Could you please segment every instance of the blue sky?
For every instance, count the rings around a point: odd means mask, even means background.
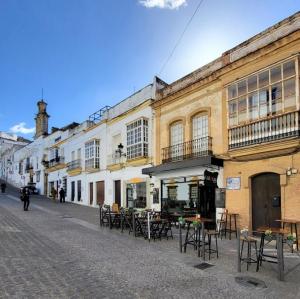
[[[20,135],[30,138],[33,134],[30,129],[34,126],[34,118],[37,100],[41,98],[41,89],[44,88],[44,98],[48,105],[48,112],[51,116],[49,126],[63,126],[73,121],[83,122],[91,114],[105,105],[112,105],[125,98],[135,91],[152,82],[153,76],[157,75],[200,0],[17,0],[0,0],[0,131],[9,132],[13,126],[19,125],[15,131]],[[204,0],[204,1],[173,56],[160,76],[164,80],[169,83],[183,76],[218,57],[225,51],[294,13],[300,9],[300,0],[250,0]]]

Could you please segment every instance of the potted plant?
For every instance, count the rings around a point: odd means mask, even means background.
[[[293,234],[292,235],[291,233],[287,235],[287,237],[286,241],[289,246],[293,246],[294,243],[296,239]]]
[[[178,220],[179,224],[183,226],[185,224],[185,220],[182,216],[178,218]]]
[[[243,228],[241,231],[241,236],[245,238],[246,240],[248,238],[249,232],[248,228]]]
[[[269,229],[265,231],[265,239],[269,241],[272,241],[273,239],[272,230]]]
[[[200,222],[198,221],[193,221],[192,223],[194,228],[196,229],[199,228],[200,224]]]

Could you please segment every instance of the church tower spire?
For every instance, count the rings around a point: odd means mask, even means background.
[[[35,138],[37,138],[43,135],[47,135],[48,133],[48,120],[50,116],[48,115],[46,110],[47,106],[47,104],[43,99],[37,102],[38,109],[38,113],[37,113],[35,118],[36,126],[36,131]]]

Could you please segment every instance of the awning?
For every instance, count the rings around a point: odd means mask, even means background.
[[[151,175],[159,174],[159,173],[167,171],[182,169],[196,167],[202,166],[205,167],[209,167],[213,165],[219,167],[223,167],[223,160],[212,156],[203,156],[205,157],[201,157],[194,159],[188,159],[180,161],[174,162],[165,163],[157,166],[151,167],[146,168],[142,169],[142,174]]]

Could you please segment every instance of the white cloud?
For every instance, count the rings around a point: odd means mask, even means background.
[[[24,122],[20,122],[22,123],[17,124],[10,128],[10,131],[16,134],[19,133],[23,134],[27,134],[34,133],[35,131],[35,127],[31,128],[26,128],[26,123]]]
[[[183,5],[186,5],[187,0],[139,0],[139,3],[148,8],[152,8],[157,7],[157,8],[176,9]]]

